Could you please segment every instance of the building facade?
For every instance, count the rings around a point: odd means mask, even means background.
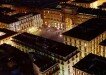
[[[5,15],[1,15],[2,17],[0,19],[0,28],[5,28],[13,31],[20,32],[26,31],[29,29],[27,28],[35,27],[39,27],[37,28],[42,27],[43,21],[41,18],[41,15],[37,13],[14,13],[16,14]]]
[[[84,1],[80,0],[76,0],[74,1],[68,1],[67,3],[77,6],[87,8],[97,8],[98,4],[98,0],[94,0]]]
[[[63,15],[60,9],[54,9],[48,8],[43,10],[43,14],[41,15],[43,15],[44,25],[47,25],[49,27],[54,27],[60,29],[65,30],[65,24],[63,20]]]
[[[58,62],[59,68],[60,69],[57,73],[56,71],[56,75],[73,75],[73,70],[72,66],[79,61],[79,58],[77,58],[81,56],[81,55],[79,51],[78,51],[76,47],[66,45],[61,43],[55,42],[51,40],[50,40],[40,37],[30,34],[22,33],[24,34],[20,34],[12,39],[13,41],[14,42],[10,44],[14,45],[17,49],[18,48],[23,51],[28,53],[29,52],[36,52],[41,55],[46,56],[57,62]],[[34,49],[34,44],[30,44],[30,46],[27,46],[29,45],[27,44],[31,42],[26,43],[27,41],[23,41],[19,38],[16,37],[21,37],[24,36],[22,37],[27,39],[25,40],[28,40],[32,38],[35,38],[36,40],[36,42],[37,44],[38,42],[39,48],[37,45]],[[49,48],[50,45],[48,44],[51,44],[51,46],[49,50],[47,49],[46,48],[47,47]],[[37,42],[37,41],[38,40],[42,40],[42,41],[41,45],[40,42],[40,41]],[[47,42],[47,44],[42,44],[45,42]],[[54,48],[52,47],[57,46]],[[41,47],[39,46],[42,46],[42,47]],[[28,36],[29,35],[31,36]],[[29,38],[26,38],[27,37]],[[43,48],[42,48],[43,47],[45,47]],[[55,50],[56,49],[58,50]],[[66,53],[63,53],[64,52]]]
[[[106,39],[104,40],[103,41],[99,43],[99,51],[100,53],[99,54],[104,57],[106,57],[106,50],[105,52],[106,48]]]
[[[101,55],[101,52],[99,47],[99,43],[105,39],[106,37],[106,33],[104,28],[102,30],[104,31],[101,32],[101,28],[100,31],[101,34],[100,34],[97,36],[97,33],[94,33],[98,31],[94,31],[94,29],[88,27],[86,30],[86,25],[84,29],[83,26],[80,26],[83,25],[84,25],[84,23],[80,25],[78,26],[77,26],[71,30],[70,30],[65,33],[63,33],[64,37],[64,43],[70,45],[75,46],[79,48],[80,51],[81,49],[82,55],[81,53],[82,57],[84,57],[90,53],[95,53],[93,54]],[[93,39],[89,39],[89,38],[93,37],[92,38]],[[96,36],[97,37],[94,37],[92,36]],[[106,26],[102,26],[104,27]],[[80,32],[81,30],[81,34]],[[93,34],[92,32],[93,30]],[[89,25],[90,27],[90,24]],[[97,28],[97,25],[96,26]],[[92,34],[94,35],[91,35]]]
[[[2,44],[6,42],[8,42],[8,40],[10,40],[13,36],[17,35],[17,33],[13,31],[2,28],[0,28],[0,44]]]
[[[105,64],[106,58],[92,54],[90,54],[88,55],[81,60],[73,66],[74,68],[74,74],[72,75],[105,75],[106,73],[106,68],[105,70],[106,62]]]

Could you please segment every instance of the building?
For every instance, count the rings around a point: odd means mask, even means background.
[[[16,44],[15,47],[20,48],[22,51],[27,52],[36,52],[42,55],[47,56],[53,60],[57,61],[59,63],[60,71],[58,75],[71,75],[73,74],[73,70],[72,66],[77,62],[79,61],[78,57],[80,57],[80,54],[76,47],[71,46],[63,44],[63,43],[52,41],[54,40],[51,40],[38,36],[26,33],[23,33],[18,35],[14,37],[13,38],[12,42],[13,40]]]
[[[69,3],[61,4],[62,7],[62,10],[64,14],[64,21],[66,23],[66,27],[67,29],[66,30],[69,30],[75,27],[78,25],[92,18],[97,17],[91,14],[87,14],[87,13],[80,13],[84,11],[83,9],[81,10],[81,7],[75,6],[76,5],[68,4]],[[85,10],[86,10],[86,7]],[[81,11],[80,10],[81,10]],[[79,11],[80,11],[80,12]]]
[[[98,9],[86,8],[82,8],[82,7],[78,9],[77,12],[83,15],[92,15],[95,19],[97,17],[102,18],[106,18],[106,11],[104,10]]]
[[[12,14],[14,13],[6,14],[1,14],[0,17],[0,28],[4,28],[14,31],[19,32],[26,31],[29,29],[27,28],[36,27],[41,27],[43,23],[43,20],[41,19],[41,15],[37,13],[28,13],[24,12],[26,13],[16,13]]]
[[[60,29],[64,31],[70,30],[71,29],[84,22],[92,18],[96,17],[96,16],[91,14],[83,13],[84,10],[80,8],[77,6],[70,4],[64,3],[66,4],[61,4],[56,6],[58,7],[50,8],[49,7],[44,9],[42,14],[44,22],[44,25],[47,25],[49,27],[54,27],[58,29]],[[85,7],[84,9],[86,10]]]
[[[63,4],[68,2],[66,1],[70,1],[68,0],[59,0],[60,4]],[[71,0],[72,1],[74,0]]]
[[[98,6],[98,8],[106,11],[106,3],[105,1],[102,5]]]
[[[76,0],[72,1],[68,1],[67,3],[81,7],[88,8],[97,8],[98,4],[98,0]]]
[[[100,55],[99,54],[99,43],[105,39],[106,39],[106,24],[105,26],[106,22],[105,19],[96,18],[92,18],[94,19],[91,19],[83,23],[68,31],[63,33],[64,37],[64,43],[68,44],[69,45],[75,46],[79,48],[79,51],[80,49],[82,53],[82,57],[83,57],[89,53],[92,53]]]
[[[106,2],[106,0],[98,0],[98,6],[99,6]]]
[[[3,44],[4,42],[8,42],[8,40],[10,40],[12,36],[16,35],[17,33],[13,31],[2,28],[0,28],[0,44]]]
[[[0,6],[0,13],[3,14],[7,14],[15,11],[15,10],[5,7]]]
[[[74,67],[74,74],[72,75],[106,75],[106,67],[105,69],[106,65],[106,58],[92,54],[90,54],[88,55],[81,60],[76,64],[72,67]]]
[[[66,29],[65,24],[63,21],[63,15],[61,11],[61,9],[55,8],[47,8],[43,9],[43,10],[42,14],[43,12],[42,16],[43,15],[44,26],[45,25],[49,27],[54,27],[59,29],[64,30]]]
[[[44,18],[43,16],[44,22],[44,24],[50,27],[54,27],[58,29],[60,29],[64,31],[71,29],[73,26],[73,22],[71,18],[73,17],[70,17],[71,15],[76,13],[76,11],[77,7],[69,4],[58,4],[58,5],[51,8],[49,7],[44,9],[43,12],[43,14]]]
[[[35,70],[37,72],[39,73],[37,74],[48,75],[52,75],[50,74],[54,75],[54,74],[56,75],[55,71],[56,73],[59,69],[59,67],[58,63],[55,62],[57,61],[54,61],[46,56],[43,56],[37,53],[31,52],[27,53],[29,54],[25,53],[17,48],[14,47],[8,44],[3,44],[1,45],[0,46],[0,64],[1,62],[0,68],[0,72],[4,72],[2,71],[6,72],[5,68],[8,70],[6,71],[10,70],[11,72],[11,68],[7,67],[9,66],[12,67],[10,66],[15,66],[15,68],[13,67],[12,71],[16,72],[15,71],[15,69],[17,69],[22,72],[19,73],[22,73],[24,75],[34,75]],[[24,62],[26,63],[23,63]]]
[[[15,10],[6,14],[11,14],[22,13],[29,12],[29,11],[28,7],[22,6],[18,6],[10,4],[1,4],[1,6],[0,7],[8,9]]]
[[[99,51],[101,55],[101,56],[106,57],[106,53],[105,55],[106,51],[105,52],[106,49],[106,39],[104,40],[103,41],[99,43]]]
[[[63,13],[63,20],[66,26],[65,25],[66,29],[65,31],[67,31],[73,28],[74,26],[75,28],[76,22],[75,20],[78,18],[74,18],[77,16],[77,11],[78,7],[77,6],[65,3],[63,4],[61,4],[62,9],[61,7],[61,9]]]
[[[38,74],[45,75],[58,75],[59,73],[59,68],[60,70],[59,65],[55,60],[51,60],[53,59],[46,57],[48,56],[40,55],[39,53],[35,52],[29,52],[30,57],[33,59],[33,63],[37,66],[38,66]],[[36,71],[36,68],[35,69]],[[35,75],[36,75],[36,74],[35,73]]]
[[[90,14],[88,15],[89,14],[78,13],[74,15],[70,15],[70,17],[72,20],[73,24],[71,29],[77,26],[78,25],[79,25],[89,20],[90,19],[94,18],[96,16],[94,16]]]

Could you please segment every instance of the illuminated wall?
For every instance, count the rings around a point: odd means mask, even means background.
[[[86,57],[84,56],[88,55],[88,53],[91,53],[99,55],[103,54],[104,53],[100,50],[99,43],[105,39],[106,37],[106,33],[105,35],[106,32],[103,33],[90,41],[83,40],[71,37],[67,36],[64,36],[64,43],[70,45],[75,46],[79,48],[80,51],[81,49],[81,58]],[[80,34],[79,33],[79,35],[80,35]],[[101,54],[101,52],[102,52],[102,53]]]
[[[96,2],[91,3],[90,6],[92,8],[97,8],[98,6],[98,1],[94,1]]]
[[[98,5],[98,1],[96,1],[91,3],[87,2],[89,3],[80,3],[68,1],[68,3],[73,5],[80,6],[86,8],[97,8]]]
[[[67,30],[71,29],[73,25],[72,26],[73,22],[72,24],[72,19],[70,17],[69,19],[70,15],[69,17],[65,18],[66,27],[66,31]]]
[[[46,25],[50,27],[53,27],[64,30],[65,31],[66,31],[76,26],[77,25],[82,23],[94,17],[95,17],[95,16],[84,14],[72,14],[72,12],[69,13],[69,12],[63,10],[51,9],[44,9],[43,12],[43,17],[44,25]],[[72,11],[74,10],[70,8],[70,9],[65,8],[63,9],[72,10]]]
[[[20,49],[22,51],[27,52],[25,53],[32,52],[37,52],[37,53],[42,55],[47,56],[50,58],[52,58],[52,60],[56,60],[58,64],[59,65],[55,65],[54,68],[49,69],[45,72],[47,73],[42,74],[44,73],[41,74],[46,75],[73,75],[74,71],[73,73],[73,67],[72,66],[76,64],[80,59],[78,58],[82,55],[81,54],[80,52],[75,55],[67,60],[67,61],[62,60],[59,58],[57,58],[55,54],[52,54],[50,55],[46,53],[38,51],[39,50],[35,50],[31,48],[25,46],[18,43],[13,42],[12,44],[11,42],[12,46],[16,46],[15,47]],[[51,72],[55,71],[57,71],[53,73],[55,74],[50,74]],[[61,56],[57,55],[59,56],[57,57],[63,57]],[[59,72],[58,70],[59,67]],[[13,40],[14,40],[14,39],[13,38]]]
[[[38,15],[30,16],[26,18],[22,19],[18,19],[20,20],[9,24],[4,23],[0,23],[0,28],[4,28],[18,32],[28,31],[27,30],[28,28],[33,27],[39,27],[37,28],[42,27],[43,21],[41,18],[41,15],[39,13]]]
[[[74,68],[74,72],[73,70],[74,74],[72,75],[92,75],[85,72],[78,69]]]
[[[73,75],[74,71],[72,66],[76,64],[80,59],[79,60],[80,54],[79,52],[78,54],[77,54],[68,60],[66,61],[61,61],[59,65],[60,65],[60,74],[58,75]]]
[[[99,46],[99,51],[100,53],[99,54],[104,57],[106,57],[106,45],[104,44],[105,45],[99,44],[98,48]],[[103,41],[102,40],[102,42],[103,42]]]
[[[72,28],[77,26],[78,25],[79,25],[84,22],[92,18],[96,17],[97,16],[90,15],[79,13],[75,15],[70,15],[70,17],[72,21]]]
[[[11,45],[19,49],[20,50],[25,52],[26,53],[33,52],[37,52],[37,53],[42,55],[47,56],[50,58],[53,58],[54,61],[54,58],[50,56],[47,55],[47,54],[40,52],[39,51],[28,47],[20,44],[12,41],[13,40],[15,39],[12,39],[7,42],[4,42]],[[49,68],[43,72],[41,72],[41,75],[59,75],[60,71],[60,67],[58,63],[54,65]],[[16,41],[17,41],[17,40],[16,39]]]
[[[43,12],[43,17],[44,25],[48,26],[49,27],[54,27],[58,29],[65,30],[66,26],[65,28],[65,23],[63,21],[63,15],[61,11],[62,10],[54,9],[44,9]]]
[[[47,9],[49,10],[44,10],[44,19],[43,17],[44,21],[44,24],[50,27],[54,27],[58,29],[60,29],[64,31],[68,30],[72,28],[72,21],[69,14],[65,13],[63,15],[63,11],[60,9],[61,10],[53,9]]]
[[[106,2],[106,0],[98,0],[98,6],[104,4],[102,3]]]
[[[0,28],[8,28],[8,24],[7,24],[0,22]]]
[[[99,54],[104,57],[106,57],[106,46],[99,45],[99,51],[100,53]]]

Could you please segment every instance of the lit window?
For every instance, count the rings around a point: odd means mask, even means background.
[[[49,14],[49,11],[48,12]]]
[[[86,46],[87,46],[86,42],[85,45]]]

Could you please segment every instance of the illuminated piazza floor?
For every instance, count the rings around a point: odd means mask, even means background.
[[[63,36],[61,34],[62,32],[63,31],[52,27],[46,27],[44,26],[40,28],[36,28],[34,27],[29,29],[28,33],[29,33],[40,36],[53,40],[60,42],[63,42]]]

